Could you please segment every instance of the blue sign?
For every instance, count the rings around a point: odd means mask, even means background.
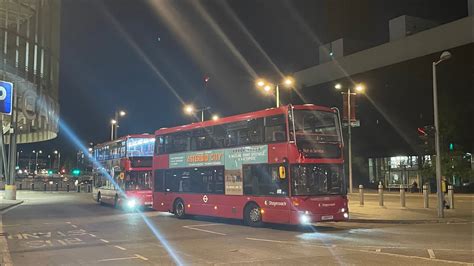
[[[13,94],[13,84],[9,82],[4,81],[0,81],[0,113],[8,114],[9,116],[12,112]]]

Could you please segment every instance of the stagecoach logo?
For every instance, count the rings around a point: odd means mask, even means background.
[[[208,196],[206,195],[204,195],[202,199],[204,203],[207,203],[208,201]]]
[[[333,207],[337,204],[333,203],[319,203],[318,206],[321,207]]]
[[[267,200],[265,200],[264,203],[267,206],[285,206],[288,204],[285,202],[278,202]]]

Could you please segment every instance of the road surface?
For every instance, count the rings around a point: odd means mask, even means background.
[[[392,265],[460,265],[473,263],[473,221],[463,221],[452,223],[378,224],[374,223],[324,223],[305,229],[295,227],[274,225],[263,228],[244,227],[240,221],[199,217],[191,219],[179,220],[168,214],[151,211],[140,213],[129,213],[98,204],[91,199],[89,194],[57,192],[24,192],[25,202],[3,213],[0,222],[8,245],[3,245],[3,259],[7,264],[11,261],[15,265],[113,265],[212,264],[250,264],[313,265],[317,264]]]

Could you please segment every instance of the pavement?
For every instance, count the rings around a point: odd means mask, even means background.
[[[406,193],[405,203],[405,207],[401,207],[400,198],[400,193],[390,193],[384,192],[384,206],[379,206],[379,195],[375,193],[364,193],[364,199],[365,201],[363,206],[360,205],[359,193],[349,194],[349,202],[350,218],[353,222],[404,223],[428,222],[437,223],[435,222],[443,223],[467,221],[474,221],[474,194],[455,194],[454,209],[444,209],[445,218],[438,218],[437,213],[437,199],[436,194],[429,194],[429,208],[424,208],[422,195],[418,193]]]
[[[362,221],[317,224],[303,228],[294,226],[268,225],[262,228],[253,228],[242,225],[242,221],[201,217],[179,220],[169,214],[152,211],[136,212],[126,212],[97,204],[87,193],[43,192],[20,191],[17,196],[25,202],[3,211],[0,222],[3,265],[162,265],[185,264],[209,265],[230,264],[313,265],[317,264],[334,265],[346,264],[359,265],[444,265],[448,264],[473,265],[473,221],[466,216],[472,203],[472,198],[461,199],[471,202],[459,203],[459,208],[447,213],[451,220],[439,221],[435,223],[382,223]],[[367,195],[365,207],[357,207],[358,202],[352,200],[350,206],[352,216],[368,220],[374,215],[381,220],[397,221],[397,216],[401,214],[420,220],[431,215],[432,210],[419,214],[416,196],[407,202],[407,210],[396,207],[397,197],[387,196],[386,207],[372,206],[377,202]],[[398,221],[407,221],[402,217],[398,217]],[[386,212],[392,216],[385,217]]]
[[[8,200],[4,199],[4,191],[0,191],[0,212],[2,212],[2,211],[20,204],[23,203],[23,200],[18,199],[16,200]]]

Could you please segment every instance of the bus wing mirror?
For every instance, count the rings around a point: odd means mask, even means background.
[[[285,166],[280,166],[279,169],[279,178],[281,179],[285,179],[286,177],[286,170]]]

